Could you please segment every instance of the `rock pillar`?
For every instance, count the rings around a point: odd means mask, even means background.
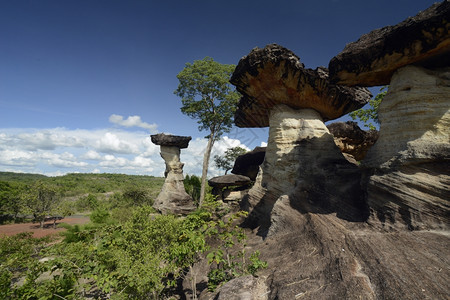
[[[368,203],[371,208],[371,221],[390,227],[402,227],[406,225],[409,229],[448,228],[450,219],[450,69],[430,70],[410,65],[400,69],[393,75],[388,92],[379,107],[379,118],[381,122],[379,139],[369,151],[366,158],[363,162],[363,166],[369,169],[367,173]]]
[[[152,135],[152,142],[160,146],[161,150],[160,153],[166,164],[165,175],[166,178],[161,191],[154,203],[153,207],[162,213],[185,214],[195,210],[192,197],[186,193],[183,182],[184,178],[183,173],[183,168],[184,164],[180,162],[180,148],[187,148],[190,137],[185,137],[160,134],[156,135]]]
[[[271,110],[269,136],[265,158],[255,182],[244,203],[250,211],[249,223],[262,224],[262,231],[266,230],[269,235],[283,228],[278,227],[289,226],[289,214],[285,208],[290,207],[302,212],[332,213],[337,212],[341,217],[349,219],[362,218],[360,209],[361,191],[359,185],[360,174],[358,168],[347,161],[337,146],[318,112],[312,109],[292,109],[285,105],[276,105]]]

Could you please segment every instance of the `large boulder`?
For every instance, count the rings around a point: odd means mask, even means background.
[[[361,161],[365,156],[367,152],[374,144],[378,138],[378,131],[375,130],[365,131],[360,128],[356,122],[349,121],[345,122],[338,122],[327,125],[328,129],[333,136],[336,144],[340,149],[344,153],[350,155],[357,161]]]
[[[450,35],[449,31],[450,13],[450,1],[445,0],[433,5],[429,8],[410,18],[394,26],[388,26],[373,31],[360,37],[358,41],[347,44],[343,51],[333,58],[329,64],[330,76],[333,82],[348,85],[371,86],[388,85],[394,72],[401,67],[412,64],[418,65],[428,68],[450,66]]]
[[[259,171],[260,166],[263,162],[265,157],[266,147],[256,147],[251,151],[246,153],[236,158],[233,168],[231,171],[231,173],[239,175],[243,175],[249,177],[253,181],[255,180],[257,175]]]

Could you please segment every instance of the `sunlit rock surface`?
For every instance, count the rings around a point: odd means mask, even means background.
[[[373,219],[378,221],[387,226],[406,226],[411,229],[430,228],[449,228],[450,222],[450,69],[428,70],[420,67],[408,66],[398,70],[393,76],[388,93],[379,108],[379,118],[381,122],[379,139],[369,151],[367,156],[363,163],[364,167],[370,169],[368,181],[368,203],[371,208]]]

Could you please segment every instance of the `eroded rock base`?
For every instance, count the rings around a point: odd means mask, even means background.
[[[265,159],[258,174],[254,185],[243,202],[243,208],[250,211],[246,225],[253,228],[258,227],[261,235],[270,235],[286,227],[293,227],[296,221],[290,222],[291,211],[330,213],[336,213],[340,217],[351,220],[363,220],[367,217],[366,208],[362,201],[362,194],[360,186],[360,173],[358,167],[348,162],[335,144],[331,135],[317,112],[311,109],[294,110],[284,105],[277,105],[271,111],[269,137]]]
[[[430,70],[413,66],[408,66],[399,70],[394,74],[387,94],[379,107],[379,118],[381,122],[379,139],[369,151],[363,165],[366,169],[367,202],[371,210],[371,220],[373,224],[379,223],[383,226],[416,229],[449,228],[450,214],[450,69]]]
[[[183,173],[183,168],[184,164],[180,162],[180,147],[165,146],[161,146],[161,155],[165,162],[166,166],[166,170],[165,172],[166,178],[161,191],[154,203],[153,207],[163,213],[168,213],[184,215],[195,210],[192,197],[186,193],[183,182],[184,178]]]

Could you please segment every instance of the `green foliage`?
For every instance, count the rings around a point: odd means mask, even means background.
[[[0,181],[0,221],[7,221],[8,218],[2,218],[2,216],[7,217],[6,213],[12,215],[12,219],[16,220],[19,213],[20,213],[26,210],[25,199],[26,187],[24,183],[18,182],[12,182]]]
[[[254,275],[259,270],[267,267],[267,263],[259,259],[260,251],[256,251],[250,255],[249,263],[246,259],[247,257],[246,249],[246,236],[242,228],[235,224],[236,219],[246,215],[246,212],[238,212],[230,217],[226,222],[219,220],[216,224],[215,228],[208,233],[213,234],[219,243],[219,247],[208,253],[206,257],[209,263],[215,266],[208,274],[208,290],[213,291],[222,284],[234,278],[249,274]],[[233,250],[237,246],[238,250]]]
[[[25,295],[29,294],[34,290],[33,284],[37,275],[41,272],[37,269],[40,267],[35,257],[40,251],[44,244],[48,242],[49,238],[43,238],[39,239],[33,238],[31,233],[21,233],[17,235],[9,237],[0,237],[0,299],[26,299]],[[23,285],[13,287],[16,280],[12,280],[18,277],[24,277],[25,281]]]
[[[383,86],[380,90],[380,93],[377,94],[374,99],[369,100],[369,108],[365,109],[362,108],[352,112],[349,114],[353,120],[357,119],[364,123],[364,126],[371,130],[375,130],[376,128],[372,121],[379,125],[378,113],[378,109],[380,104],[387,92],[387,86]]]
[[[204,207],[183,218],[167,215],[156,214],[153,208],[147,205],[135,206],[121,206],[110,210],[101,203],[91,214],[92,223],[84,225],[65,226],[64,238],[63,242],[49,243],[50,239],[33,239],[30,234],[23,234],[12,237],[0,237],[0,299],[81,299],[85,298],[100,299],[158,299],[166,297],[174,292],[177,280],[184,277],[188,269],[198,260],[200,255],[209,250],[208,240],[218,241],[219,246],[210,251],[207,257],[216,266],[210,274],[210,289],[237,276],[254,273],[265,266],[259,259],[259,253],[249,255],[245,254],[245,235],[240,227],[235,225],[237,219],[245,214],[239,213],[230,217],[225,222],[217,218],[225,212],[211,194],[206,195]],[[122,219],[113,217],[115,215],[128,215]]]
[[[186,192],[193,198],[194,202],[198,202],[200,196],[201,182],[200,178],[198,176],[194,175],[186,175],[184,181],[183,181]]]
[[[227,65],[216,62],[211,57],[206,57],[202,60],[196,60],[193,64],[187,63],[185,67],[177,76],[179,83],[178,87],[174,93],[181,98],[182,103],[181,112],[198,121],[200,131],[207,130],[209,133],[206,137],[208,141],[203,160],[201,185],[199,201],[199,206],[201,206],[206,193],[206,181],[211,151],[215,141],[219,139],[225,132],[229,132],[233,124],[233,120],[238,101],[240,97],[239,94],[229,82],[229,80],[235,67],[234,65]]]
[[[96,208],[90,215],[90,220],[95,224],[102,224],[111,223],[110,214],[105,208]]]
[[[159,193],[165,178],[149,176],[143,176],[116,174],[70,174],[58,177],[48,177],[41,175],[0,172],[0,223],[20,220],[20,217],[34,213],[38,215],[38,220],[43,215],[47,214],[70,215],[80,212],[92,211],[101,206],[107,209],[124,208],[143,205],[152,205],[154,199]],[[44,214],[38,206],[38,199],[39,189],[47,189],[47,187],[55,191],[54,203],[49,206]]]
[[[241,147],[237,146],[237,147],[228,148],[225,152],[223,157],[218,155],[214,155],[214,161],[216,165],[216,167],[225,170],[225,174],[227,174],[228,170],[232,169],[235,161],[237,157],[246,153],[247,153],[247,150]]]
[[[59,191],[57,186],[47,183],[43,181],[37,181],[29,188],[27,196],[27,205],[30,209],[34,216],[36,220],[40,222],[40,226],[42,227],[46,215],[51,214],[53,209],[55,209],[59,202],[61,198],[60,197]]]
[[[145,190],[138,187],[131,187],[131,186],[126,188],[126,189],[123,193],[123,198],[128,202],[133,203],[131,204],[135,206],[150,205],[150,207],[153,203],[153,199],[149,198],[148,194]]]
[[[181,98],[182,104],[181,112],[198,121],[200,131],[206,130],[210,132],[214,139],[218,138],[225,132],[229,132],[232,126],[233,118],[239,98],[239,94],[233,89],[235,88],[228,82],[236,66],[234,65],[221,64],[206,56],[203,60],[196,60],[193,64],[187,63],[185,67],[177,76],[180,84],[174,93]]]
[[[86,196],[80,197],[76,202],[76,209],[81,212],[86,211],[90,211],[95,209],[99,207],[99,202],[97,196],[93,194],[90,193]]]

